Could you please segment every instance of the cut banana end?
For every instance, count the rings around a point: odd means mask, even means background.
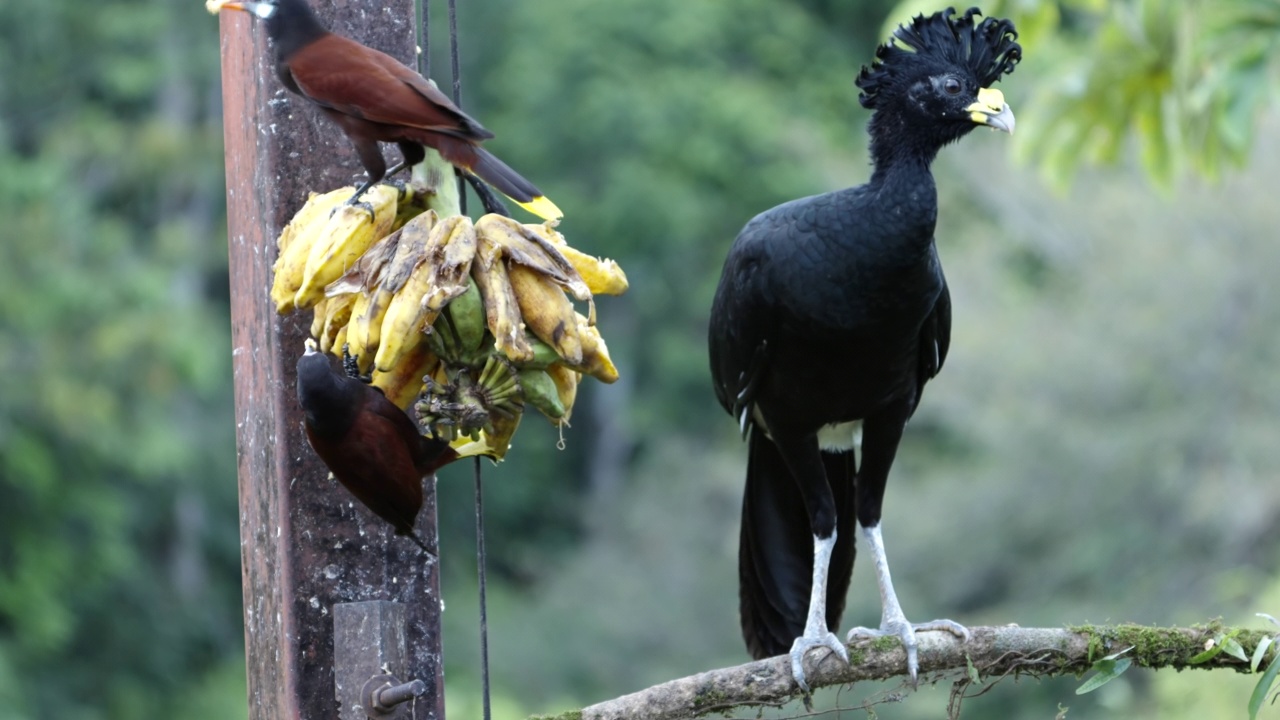
[[[502,460],[511,447],[511,439],[518,427],[523,414],[519,413],[510,418],[495,418],[493,423],[495,431],[491,434],[484,430],[479,431],[478,440],[472,440],[468,437],[460,437],[452,442],[451,446],[460,458],[476,456],[486,456],[497,462]]]

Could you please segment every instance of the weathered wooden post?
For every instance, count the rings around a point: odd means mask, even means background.
[[[264,28],[243,12],[220,15],[236,410],[250,720],[286,718],[325,719],[339,716],[335,692],[334,605],[374,600],[403,605],[404,613],[379,610],[374,616],[381,623],[405,617],[406,667],[390,669],[400,682],[424,679],[428,692],[391,717],[443,718],[438,568],[411,543],[391,535],[390,527],[357,505],[308,448],[295,395],[295,367],[310,320],[309,311],[279,318],[268,296],[277,233],[304,201],[309,189],[326,190],[350,183],[363,172],[339,130],[279,84]],[[342,0],[310,0],[328,27],[412,64],[415,56],[414,0],[387,0],[373,5]],[[431,486],[419,519],[418,530],[433,548],[436,541],[435,493]],[[368,636],[378,639],[395,635],[375,632]]]

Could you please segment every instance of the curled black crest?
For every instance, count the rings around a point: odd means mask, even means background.
[[[907,25],[899,26],[888,41],[877,48],[873,65],[863,67],[855,83],[863,91],[858,98],[863,106],[873,110],[877,105],[879,91],[892,83],[900,68],[911,63],[907,58],[927,58],[969,69],[982,87],[988,87],[1003,75],[1012,72],[1022,55],[1021,47],[1016,41],[1017,33],[1012,21],[987,17],[975,23],[981,11],[975,7],[968,10],[960,17],[953,17],[956,9],[950,8],[927,17],[919,14]],[[899,46],[894,40],[901,41],[906,47]]]

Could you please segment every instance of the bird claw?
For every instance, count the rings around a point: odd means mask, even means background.
[[[376,221],[376,213],[371,203],[367,201],[361,200],[364,195],[372,186],[371,184],[362,188],[356,193],[351,196],[344,204],[347,206],[355,207],[368,213],[370,218],[370,222]]]
[[[819,637],[801,636],[796,638],[789,653],[793,676],[798,686],[807,695],[811,692],[806,680],[803,665],[804,655],[810,650],[817,648],[826,648],[843,660],[846,665],[849,661],[847,648],[834,633],[828,632]]]
[[[371,372],[367,374],[360,373],[358,358],[349,353],[349,344],[343,344],[342,351],[342,366],[345,374],[349,377],[360,381],[366,384],[372,384],[372,376]]]
[[[880,628],[855,627],[848,632],[847,641],[852,642],[858,639],[873,639],[888,636],[898,637],[906,651],[909,679],[913,689],[918,687],[918,643],[916,639],[916,632],[933,631],[949,632],[957,637],[963,642],[970,640],[970,633],[965,627],[951,620],[941,619],[923,623],[910,623],[903,619],[885,621]]]

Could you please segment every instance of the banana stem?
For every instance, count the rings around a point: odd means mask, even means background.
[[[423,162],[412,167],[410,184],[415,190],[426,194],[428,208],[434,209],[440,218],[461,214],[460,199],[453,166],[444,160],[436,150],[426,147],[426,156]]]

